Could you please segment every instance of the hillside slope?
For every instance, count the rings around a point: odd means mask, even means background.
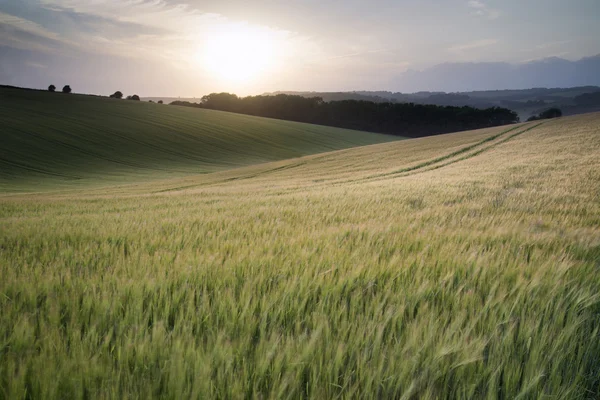
[[[103,188],[88,187],[47,193],[0,194],[0,392],[6,398],[200,398],[531,399],[600,399],[600,170],[600,113],[500,128],[373,145],[194,176]]]
[[[509,126],[498,127],[440,135],[431,137],[404,140],[391,143],[376,144],[251,166],[200,176],[190,176],[185,178],[156,181],[134,188],[130,187],[115,188],[117,192],[172,191],[215,186],[227,187],[233,180],[238,188],[249,184],[255,189],[272,188],[284,188],[298,190],[314,190],[318,188],[348,187],[352,184],[359,184],[404,177],[413,174],[439,168],[447,164],[486,150],[515,136],[530,130],[536,124],[518,124]]]
[[[131,182],[209,172],[364,145],[398,140],[390,136],[226,113],[96,97],[4,88],[0,88],[0,190],[31,189],[87,183]]]
[[[404,185],[414,182],[421,184],[423,180],[435,177],[443,182],[450,178],[449,171],[459,170],[461,175],[450,177],[462,182],[475,181],[499,174],[503,171],[518,170],[522,164],[531,165],[540,164],[547,165],[560,164],[565,157],[571,158],[586,155],[577,162],[591,163],[597,156],[597,151],[600,145],[600,112],[548,121],[538,121],[506,126],[370,145],[233,169],[202,175],[195,175],[174,179],[158,180],[133,186],[127,185],[110,189],[86,190],[86,194],[94,196],[99,193],[126,194],[208,192],[225,192],[229,193],[274,191],[278,194],[311,191],[327,191],[336,187],[342,190],[369,190],[376,186]],[[486,160],[492,156],[496,172]],[[572,168],[571,172],[577,175],[577,169]],[[499,154],[498,149],[508,149]],[[516,143],[524,143],[521,147]]]

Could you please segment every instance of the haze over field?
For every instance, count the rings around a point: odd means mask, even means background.
[[[196,97],[215,91],[228,91],[243,95],[282,90],[315,91],[386,90],[408,92],[424,90],[445,91],[600,85],[600,63],[595,55],[600,54],[600,4],[595,0],[564,1],[560,0],[488,0],[412,1],[408,0],[344,1],[256,1],[146,0],[129,1],[113,0],[0,0],[0,83],[45,89],[52,82],[72,85],[78,92],[108,94],[116,90],[147,96]]]

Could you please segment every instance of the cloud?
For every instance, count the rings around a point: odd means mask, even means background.
[[[140,29],[145,28],[154,30],[162,35],[172,34],[197,38],[211,32],[235,25],[251,25],[243,22],[233,21],[220,14],[204,12],[188,4],[173,4],[164,0],[97,0],[93,1],[85,0],[39,0],[45,8],[55,10],[70,11],[87,15],[97,16],[103,18],[105,23],[112,22],[120,24],[126,23],[135,25]],[[282,33],[290,33],[280,30],[255,26],[264,30]]]
[[[564,40],[562,41],[558,41],[546,43],[541,44],[536,46],[536,49],[544,49],[555,48],[561,46],[565,44],[571,43],[571,41],[569,40]]]
[[[45,28],[38,24],[28,20],[15,16],[1,12],[0,13],[0,24],[6,27],[10,27],[20,31],[30,33],[42,37],[49,39],[55,40],[59,40],[59,35]]]
[[[477,9],[485,9],[486,6],[480,1],[478,0],[470,0],[468,3],[470,7]]]
[[[152,46],[153,38],[168,40],[173,39],[169,32],[159,29],[89,14],[82,13],[55,5],[42,8],[43,12],[22,16],[11,15],[0,11],[0,44],[26,50],[35,50],[45,52],[59,52],[68,53],[76,50],[81,52],[118,55],[128,57],[144,57],[144,49]],[[158,49],[154,48],[155,54],[162,54]]]
[[[58,52],[60,48],[65,45],[69,45],[68,41],[63,39],[59,34],[48,29],[32,21],[0,11],[0,45],[25,50],[33,50],[46,53],[53,52]]]
[[[357,52],[340,55],[327,57],[327,60],[331,60],[342,59],[347,58],[360,57],[371,54],[384,53],[390,53],[389,49],[383,48],[382,49],[378,49],[368,50]]]
[[[198,55],[209,39],[225,32],[248,31],[258,32],[262,35],[277,43],[278,55],[285,58],[294,58],[298,52],[307,52],[309,38],[284,30],[232,20],[220,14],[205,12],[188,4],[174,4],[168,1],[160,0],[38,0],[46,11],[76,14],[82,25],[79,29],[77,41],[86,43],[96,53],[104,53],[127,57],[159,60],[180,68],[198,68]],[[121,32],[117,37],[114,32]]]
[[[538,57],[526,59],[521,61],[520,63],[523,64],[531,63],[536,62],[542,62],[549,59],[558,58],[562,58],[572,53],[566,51],[566,52],[562,52],[549,54],[545,55],[542,57]]]
[[[39,69],[43,69],[47,68],[47,66],[39,63],[29,61],[25,63],[28,66]]]
[[[483,39],[461,44],[456,45],[446,49],[451,52],[460,52],[487,47],[497,44],[499,40],[493,39]]]
[[[473,10],[471,14],[477,16],[484,17],[490,19],[496,19],[501,16],[501,12],[499,10],[491,8],[481,0],[468,0],[468,6]]]

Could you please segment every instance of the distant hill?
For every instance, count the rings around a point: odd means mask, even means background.
[[[445,63],[420,71],[410,70],[398,75],[389,86],[408,92],[428,90],[445,92],[514,89],[524,89],[534,87],[557,87],[564,88],[582,86],[600,86],[600,54],[576,61],[571,61],[555,57],[518,64],[513,64],[497,62],[485,63]]]
[[[201,97],[149,97],[141,97],[141,101],[143,101],[147,102],[151,101],[155,102],[162,101],[166,104],[168,104],[174,101],[178,101],[199,102]]]
[[[582,86],[567,88],[539,88],[508,90],[492,90],[448,93],[444,92],[427,92],[405,93],[386,91],[321,92],[282,92],[268,93],[272,95],[281,94],[291,94],[306,97],[321,97],[325,101],[356,100],[363,100],[377,102],[393,102],[423,104],[429,104],[441,106],[469,106],[478,108],[503,107],[516,111],[522,120],[526,120],[530,116],[550,107],[558,107],[563,109],[565,115],[572,115],[596,111],[600,111],[600,103],[592,103],[588,102],[584,104],[576,101],[576,97],[588,94],[600,93],[600,86]]]

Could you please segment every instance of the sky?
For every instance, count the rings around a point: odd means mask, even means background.
[[[52,83],[59,87],[69,83],[75,92],[109,94],[117,90],[147,96],[199,97],[213,91],[228,91],[243,95],[282,90],[313,91],[402,90],[392,85],[407,70],[421,70],[445,63],[466,62],[497,62],[520,63],[551,57],[575,60],[600,53],[600,0],[235,0],[0,0],[0,84],[43,88]]]

